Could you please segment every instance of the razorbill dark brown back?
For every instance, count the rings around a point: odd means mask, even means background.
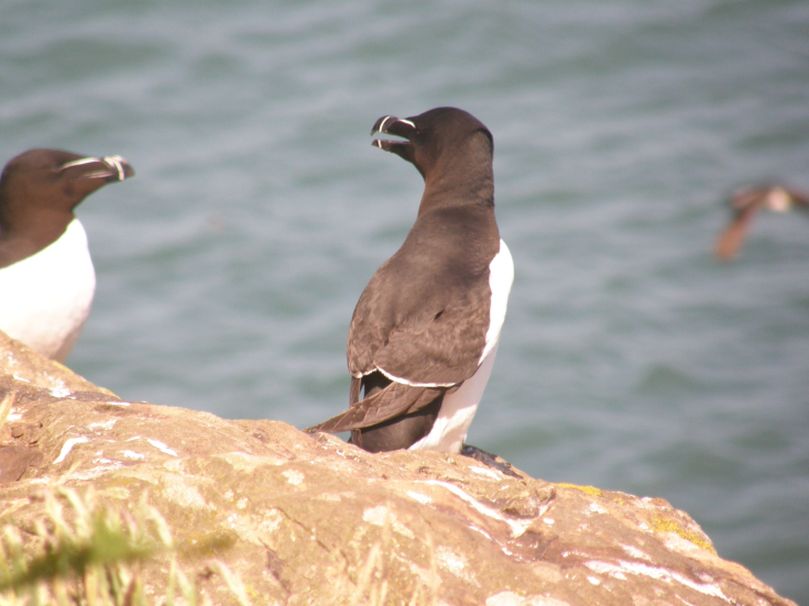
[[[63,362],[73,345],[89,313],[95,291],[95,274],[88,248],[85,230],[74,214],[75,207],[87,196],[107,183],[121,181],[135,174],[132,168],[121,156],[91,157],[55,149],[32,149],[17,155],[7,163],[0,177],[0,329],[46,356]]]
[[[351,442],[371,452],[408,448],[460,452],[492,369],[513,279],[513,262],[508,248],[500,238],[494,212],[493,137],[485,125],[464,110],[442,106],[406,119],[386,115],[375,122],[371,135],[394,135],[402,139],[375,138],[373,144],[414,164],[426,182],[415,222],[398,251],[376,271],[358,300],[350,325],[346,355],[351,374],[348,410],[314,427],[309,431],[351,432]]]
[[[796,189],[777,184],[767,184],[748,187],[738,190],[731,196],[729,204],[732,212],[731,220],[718,236],[715,244],[714,251],[717,258],[726,261],[733,259],[740,249],[753,217],[759,209],[764,209],[776,212],[786,212],[795,207],[809,212],[809,193],[803,192]]]

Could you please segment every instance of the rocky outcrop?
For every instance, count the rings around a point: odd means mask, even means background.
[[[243,585],[242,602],[261,604],[485,604],[489,606],[591,604],[791,604],[738,564],[721,559],[697,523],[665,501],[583,486],[548,483],[519,472],[514,478],[465,457],[426,452],[366,453],[328,434],[309,435],[279,421],[229,421],[204,412],[123,400],[0,335],[0,397],[8,414],[0,430],[0,525],[30,525],[45,505],[40,493],[53,485],[93,491],[95,504],[124,509],[147,493],[150,504],[163,515],[177,545],[205,544],[212,537],[227,537],[226,543],[213,541],[206,553],[182,563],[193,575],[201,593],[211,603],[237,603],[211,560],[223,561]],[[160,554],[140,571],[147,595],[159,593],[166,561]]]

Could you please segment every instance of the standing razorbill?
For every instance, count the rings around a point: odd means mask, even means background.
[[[89,157],[61,150],[31,149],[18,155],[7,163],[0,177],[0,329],[46,356],[63,362],[73,345],[89,313],[95,291],[95,273],[88,249],[86,232],[72,211],[84,198],[107,183],[123,180],[135,174],[132,168],[121,156]]]
[[[406,119],[386,115],[375,122],[371,134],[391,134],[403,140],[374,139],[373,144],[414,164],[424,179],[425,186],[415,222],[400,249],[376,271],[357,302],[350,326],[346,356],[351,376],[348,410],[314,427],[310,431],[351,431],[351,442],[371,452],[408,448],[460,452],[491,372],[513,279],[513,262],[507,246],[500,238],[495,216],[492,162],[493,138],[486,126],[464,110],[443,106]]]

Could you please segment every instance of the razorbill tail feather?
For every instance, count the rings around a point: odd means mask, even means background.
[[[121,181],[135,174],[132,168],[121,156],[91,157],[55,149],[32,149],[18,155],[7,163],[0,177],[0,330],[47,356],[63,362],[73,345],[89,313],[95,291],[95,273],[88,249],[85,230],[74,214],[75,207],[88,195],[108,183]]]
[[[460,452],[491,372],[513,279],[513,262],[507,246],[500,238],[494,212],[493,137],[485,125],[464,110],[442,106],[405,119],[387,115],[378,119],[372,129],[372,135],[393,135],[400,139],[376,138],[372,144],[413,163],[424,179],[425,185],[416,220],[398,251],[375,272],[356,304],[348,335],[347,358],[351,378],[348,410],[314,427],[309,431],[351,432],[351,442],[371,452],[408,448]]]

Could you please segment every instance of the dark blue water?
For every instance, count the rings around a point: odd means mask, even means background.
[[[344,341],[354,302],[374,269],[398,247],[414,217],[422,183],[411,166],[370,146],[369,127],[382,114],[410,115],[446,103],[476,114],[494,132],[497,210],[500,227],[515,259],[517,274],[498,360],[469,441],[499,453],[536,476],[663,497],[694,515],[725,557],[740,561],[783,594],[809,603],[809,219],[795,215],[760,215],[737,263],[722,266],[711,259],[712,240],[727,218],[720,200],[736,186],[772,176],[809,188],[809,3],[799,0],[602,1],[382,3],[162,2],[5,0],[0,17],[0,159],[37,145],[128,157],[138,171],[135,180],[107,187],[84,202],[79,213],[89,233],[99,280],[94,312],[69,363],[82,374],[126,397],[205,409],[227,417],[275,418],[304,427],[334,414],[347,402]]]

